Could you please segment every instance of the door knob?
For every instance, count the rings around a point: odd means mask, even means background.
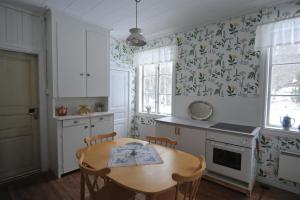
[[[39,118],[39,111],[37,107],[33,108],[29,108],[28,110],[28,113],[26,113],[34,118],[32,119],[36,119],[35,120]]]

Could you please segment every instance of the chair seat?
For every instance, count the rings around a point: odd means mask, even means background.
[[[135,194],[135,193],[125,189],[111,182],[108,182],[96,193],[94,197],[91,198],[94,200],[134,200]]]

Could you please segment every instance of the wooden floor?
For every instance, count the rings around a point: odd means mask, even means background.
[[[59,179],[57,179],[52,175],[48,173],[39,175],[35,175],[20,181],[1,186],[0,187],[0,200],[79,200],[79,185],[80,177],[78,172],[76,172]],[[244,195],[240,193],[223,187],[214,183],[204,180],[203,180],[201,184],[201,200],[244,200],[248,199],[255,200],[299,200],[300,196],[279,189],[273,188],[269,189],[261,187],[258,183],[255,187],[251,198],[249,198]],[[141,194],[136,199],[141,199]],[[88,200],[88,191],[86,194]]]

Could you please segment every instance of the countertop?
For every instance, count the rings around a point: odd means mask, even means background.
[[[211,126],[219,122],[209,121],[202,121],[190,119],[183,118],[171,116],[172,117],[166,117],[155,119],[155,121],[159,123],[163,123],[179,125],[197,128],[200,128],[209,130],[220,131],[230,133],[243,135],[252,137],[257,135],[259,133],[260,129],[258,126],[251,134],[235,131],[226,130],[222,129],[212,128]]]
[[[85,115],[75,115],[59,116],[58,116],[53,117],[57,120],[67,120],[72,119],[87,118],[102,116],[109,115],[113,115],[113,113],[111,112],[95,112]]]

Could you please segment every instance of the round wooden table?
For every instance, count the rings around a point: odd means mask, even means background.
[[[153,199],[158,194],[170,189],[176,185],[176,182],[172,180],[172,174],[176,173],[187,176],[192,174],[196,170],[200,163],[199,159],[195,156],[182,151],[168,148],[160,145],[150,144],[156,149],[163,161],[163,164],[145,165],[122,167],[113,167],[108,175],[108,177],[118,184],[130,190],[137,192],[146,194],[148,199]],[[84,162],[95,169],[100,169],[108,166],[108,163],[112,147],[122,146],[130,142],[138,142],[144,144],[148,144],[148,142],[130,138],[115,139],[117,140],[96,144],[82,149],[85,155]]]

